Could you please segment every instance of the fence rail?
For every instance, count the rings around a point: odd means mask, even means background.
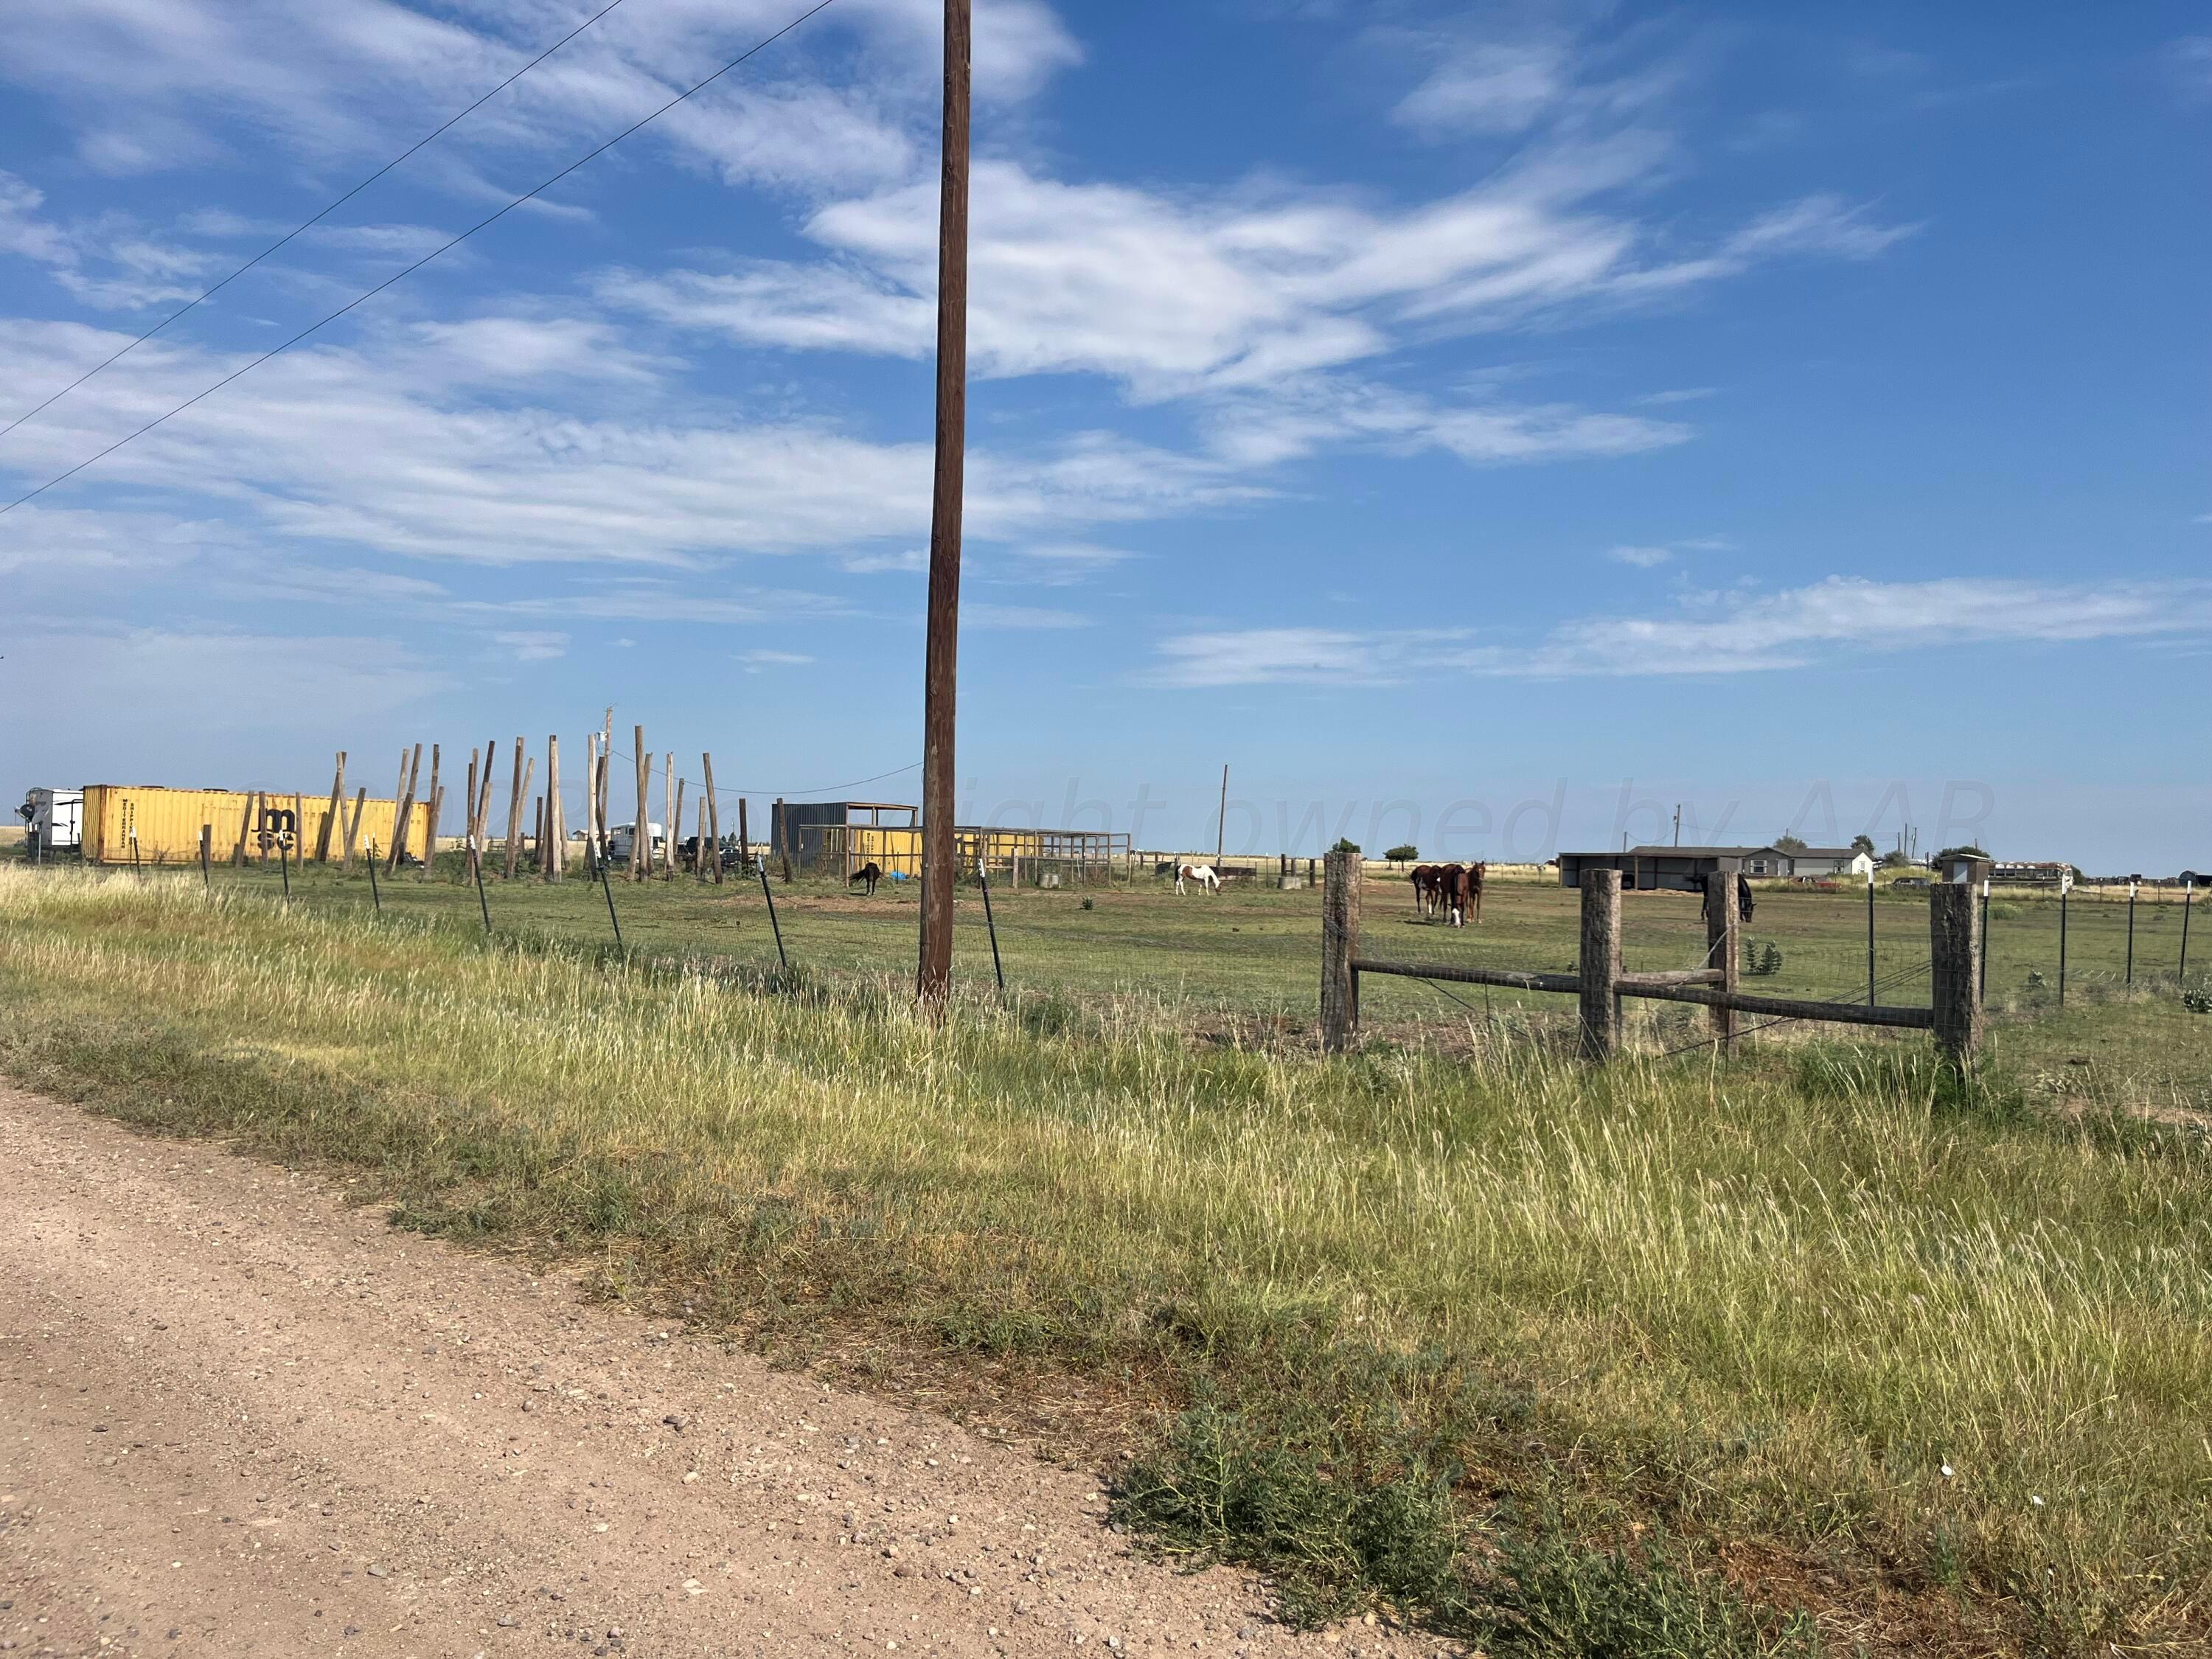
[[[1705,896],[1708,967],[1668,972],[1623,972],[1620,872],[1598,868],[1583,872],[1581,890],[1581,950],[1575,972],[1554,973],[1391,960],[1359,955],[1362,865],[1349,854],[1330,854],[1325,869],[1322,1016],[1324,1047],[1339,1053],[1352,1046],[1359,1024],[1359,978],[1376,974],[1574,996],[1580,1000],[1581,1046],[1585,1057],[1602,1063],[1620,1050],[1622,1031],[1621,1000],[1632,997],[1703,1006],[1713,1012],[1717,1039],[1725,1042],[1738,1035],[1738,1014],[1932,1031],[1946,1055],[1964,1066],[1976,1058],[1982,1039],[1982,914],[1974,884],[1937,884],[1929,891],[1931,1006],[1882,1006],[1872,1000],[1852,1003],[1759,995],[1739,989],[1741,939],[1738,890],[1732,875],[1709,876]]]

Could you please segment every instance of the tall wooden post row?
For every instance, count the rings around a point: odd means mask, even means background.
[[[514,880],[521,853],[524,831],[523,812],[526,785],[525,778],[526,739],[519,735],[514,742],[503,873],[504,879]]]
[[[367,791],[364,786],[359,787],[344,831],[341,868],[342,873],[349,874],[359,841],[360,832],[365,812]]]
[[[650,786],[650,762],[641,724],[634,726],[634,751],[636,793],[636,810],[629,866],[629,878],[635,882],[643,882],[650,868],[649,789]]]
[[[318,838],[315,855],[318,861],[326,864],[330,861],[333,844],[339,836],[343,801],[346,751],[337,751],[334,780],[327,813]]]
[[[564,879],[567,859],[566,824],[562,802],[558,733],[549,733],[547,757],[545,840],[540,850],[543,880],[556,884]]]
[[[703,800],[708,831],[712,840],[712,879],[715,884],[720,884],[722,878],[718,799],[715,791],[711,752],[702,752]]]
[[[405,857],[412,827],[411,820],[420,766],[422,744],[416,744],[406,768],[404,787],[396,805],[394,827],[387,864],[387,872],[397,872]]]

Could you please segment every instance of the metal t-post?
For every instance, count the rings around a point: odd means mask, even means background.
[[[1870,870],[1868,878],[1867,902],[1867,960],[1868,1006],[1876,1006],[1876,927],[1875,876]]]

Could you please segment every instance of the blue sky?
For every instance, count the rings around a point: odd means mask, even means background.
[[[1655,836],[1680,801],[1688,838],[1978,834],[2001,853],[2147,871],[2211,866],[2212,484],[2207,482],[2203,280],[2212,40],[2199,8],[1462,5],[1227,0],[1105,8],[978,0],[972,416],[960,768],[963,817],[1133,829],[1146,845],[1210,845],[1220,764],[1232,763],[1231,848],[1311,851],[1337,833],[1492,858]],[[916,761],[931,408],[937,21],[933,0],[840,0],[739,72],[345,319],[0,521],[0,690],[12,711],[0,787],[116,780],[313,789],[340,746],[379,787],[403,742],[582,736],[602,714],[757,794],[810,793]],[[570,1],[58,0],[19,9],[0,60],[0,419],[12,419],[386,161],[590,12]],[[18,496],[418,257],[790,19],[796,0],[631,0],[297,242],[0,441],[0,483]],[[911,771],[857,793],[912,799]]]

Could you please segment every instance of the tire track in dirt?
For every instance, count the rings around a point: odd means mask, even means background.
[[[1254,1580],[1224,1570],[1188,1576],[1133,1558],[1105,1525],[1100,1486],[947,1423],[792,1375],[580,1298],[573,1283],[387,1230],[372,1212],[345,1206],[341,1185],[192,1143],[144,1137],[70,1106],[0,1087],[0,1650],[27,1655],[660,1656],[1153,1654],[1433,1656],[1438,1643],[1363,1624],[1305,1636],[1272,1622]]]

